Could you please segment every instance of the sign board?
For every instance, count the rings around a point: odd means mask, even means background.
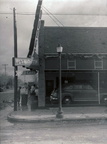
[[[36,60],[29,58],[14,58],[14,66],[24,66],[29,67],[31,65],[38,66],[38,60]]]
[[[17,75],[15,76],[19,76],[23,73],[22,72],[17,70],[15,74]]]
[[[37,73],[34,71],[23,71],[22,75],[35,75]]]

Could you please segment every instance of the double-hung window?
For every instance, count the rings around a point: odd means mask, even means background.
[[[99,60],[94,60],[94,69],[103,69],[103,60],[101,59]]]
[[[70,69],[76,69],[76,60],[68,60],[67,63],[67,68]]]

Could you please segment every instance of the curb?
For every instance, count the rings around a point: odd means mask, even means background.
[[[64,118],[58,119],[58,117],[57,119],[55,115],[51,115],[39,116],[29,116],[25,117],[27,116],[13,115],[9,114],[7,117],[7,120],[11,122],[18,122],[33,123],[38,123],[47,122],[51,122],[66,121],[91,121],[89,120],[94,121],[107,120],[107,115],[98,115],[94,116],[96,115],[91,115],[91,116],[86,114],[82,115],[80,114],[76,114],[78,115],[73,114],[72,117],[69,115],[65,115]]]
[[[22,117],[18,116],[20,117],[16,116],[17,117],[10,115],[8,115],[7,118],[8,121],[13,122],[26,122],[30,123],[39,122],[48,122],[56,120],[55,119],[55,117],[49,117],[49,116],[46,118],[42,118],[44,117],[41,118],[37,118],[39,117],[35,118],[36,117],[32,118],[30,115],[28,119],[28,117]]]

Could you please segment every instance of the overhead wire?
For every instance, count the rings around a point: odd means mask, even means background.
[[[82,14],[78,13],[80,14],[76,13],[78,14],[74,13],[55,13],[52,15],[56,16],[54,15],[60,15],[69,16],[67,15],[71,16],[69,15],[74,16],[107,16],[107,14]],[[33,13],[24,12],[26,13],[19,12],[16,12],[17,15],[36,15]],[[14,13],[4,12],[0,12],[0,15],[4,15],[7,14],[12,15]],[[43,15],[49,15],[47,13],[43,13]]]
[[[54,16],[55,15],[51,13],[47,8],[43,6],[43,7],[48,13],[54,17],[55,20],[59,22],[59,24],[61,24],[64,28],[64,25],[57,19],[58,18]]]
[[[44,8],[44,10],[47,14],[56,24],[57,25],[60,27],[60,26],[56,21],[49,13],[50,12],[47,12]]]
[[[43,7],[42,6],[43,9],[49,16],[58,26],[59,28],[60,26],[62,32],[62,27],[64,31],[65,29],[67,31],[66,27],[64,26],[60,20],[57,20],[59,19],[55,17],[54,14],[51,13],[47,8]],[[67,40],[65,36],[65,40],[67,47],[68,45]]]
[[[62,31],[62,29],[67,31],[66,27],[62,23],[57,17],[54,16],[54,14],[51,13],[51,12],[46,8],[45,7],[42,7],[43,9],[49,16],[61,29],[60,29]],[[65,42],[67,47],[68,46],[67,38],[65,37]],[[68,73],[70,72],[67,72],[65,78],[68,79]],[[59,24],[61,24],[59,25]],[[57,23],[58,22],[58,23]],[[61,25],[61,26],[60,25]]]

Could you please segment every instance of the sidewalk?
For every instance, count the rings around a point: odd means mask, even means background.
[[[33,111],[31,111],[27,109],[23,110],[13,111],[9,114],[8,115],[7,117],[9,121],[16,122],[46,122],[63,121],[73,121],[90,120],[107,120],[107,107],[103,106],[94,106],[88,107],[84,106],[86,107],[65,107],[61,108],[63,109],[63,116],[65,116],[61,119],[56,118],[56,113],[57,115],[58,108],[51,108],[37,109]]]

